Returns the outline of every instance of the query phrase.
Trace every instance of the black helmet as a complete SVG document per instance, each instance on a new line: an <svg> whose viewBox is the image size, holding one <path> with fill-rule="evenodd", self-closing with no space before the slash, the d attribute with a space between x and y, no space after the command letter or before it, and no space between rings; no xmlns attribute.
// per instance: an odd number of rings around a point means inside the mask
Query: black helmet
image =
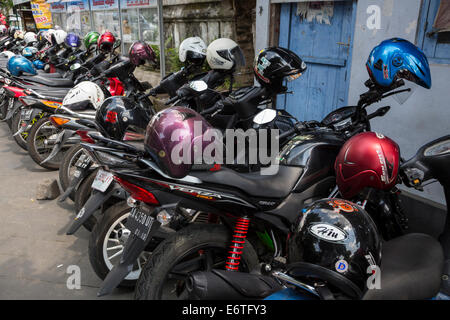
<svg viewBox="0 0 450 320"><path fill-rule="evenodd" d="M17 30L18 30L15 26L11 26L8 31L8 33L10 37L14 37L14 35L16 31Z"/></svg>
<svg viewBox="0 0 450 320"><path fill-rule="evenodd" d="M306 281L312 281L316 283L318 279L324 282L330 290L354 298L361 298L367 287L367 280L369 276L368 267L380 266L381 258L381 243L375 223L364 209L348 201L336 199L323 199L315 202L307 208L294 225L293 229L288 242L288 263L290 267L289 274L295 278L304 277Z"/></svg>
<svg viewBox="0 0 450 320"><path fill-rule="evenodd" d="M130 99L122 96L113 96L106 99L103 103L97 110L95 119L100 128L101 133L105 136L117 140L122 140L124 137L127 130L130 126L145 129L150 119L150 117L145 110Z"/></svg>
<svg viewBox="0 0 450 320"><path fill-rule="evenodd" d="M283 87L282 83L285 77L290 81L297 79L307 69L306 65L298 55L287 49L279 47L271 47L260 51L254 62L254 71L257 81L263 86L267 86L276 91L282 91Z"/></svg>

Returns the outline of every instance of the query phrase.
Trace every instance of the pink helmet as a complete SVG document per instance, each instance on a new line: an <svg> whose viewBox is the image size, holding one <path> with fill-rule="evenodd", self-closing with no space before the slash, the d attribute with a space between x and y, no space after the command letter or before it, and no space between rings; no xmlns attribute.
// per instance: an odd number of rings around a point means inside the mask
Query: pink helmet
<svg viewBox="0 0 450 320"><path fill-rule="evenodd" d="M143 65L147 60L151 63L156 63L156 56L153 50L149 45L142 41L136 41L130 46L129 51L129 58L131 62L132 63L136 66Z"/></svg>
<svg viewBox="0 0 450 320"><path fill-rule="evenodd" d="M203 136L207 130L213 129L203 117L192 109L181 107L173 107L161 111L152 118L147 127L144 143L146 151L151 155L161 169L168 175L175 178L183 178L188 174L196 158L203 153L204 148L212 142L208 141L204 142ZM200 146L202 152L194 152L195 146Z"/></svg>

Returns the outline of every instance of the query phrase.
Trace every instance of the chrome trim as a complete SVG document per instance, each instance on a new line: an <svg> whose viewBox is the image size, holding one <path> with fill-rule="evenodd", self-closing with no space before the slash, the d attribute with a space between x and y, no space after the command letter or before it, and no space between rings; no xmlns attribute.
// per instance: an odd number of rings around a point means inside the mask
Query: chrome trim
<svg viewBox="0 0 450 320"><path fill-rule="evenodd" d="M294 285L316 296L320 298L320 296L316 289L314 287L297 280L286 274L280 271L274 271L270 274L272 274L272 276L278 279Z"/></svg>

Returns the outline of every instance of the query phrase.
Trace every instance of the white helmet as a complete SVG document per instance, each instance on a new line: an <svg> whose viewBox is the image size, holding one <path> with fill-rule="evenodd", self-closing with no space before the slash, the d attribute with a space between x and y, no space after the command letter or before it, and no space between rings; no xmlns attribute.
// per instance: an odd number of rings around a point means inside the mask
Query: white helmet
<svg viewBox="0 0 450 320"><path fill-rule="evenodd" d="M67 93L63 101L63 106L69 108L73 110L80 109L85 109L88 104L92 105L96 109L101 106L105 98L104 94L101 88L96 84L92 82L88 81L83 81L78 84Z"/></svg>
<svg viewBox="0 0 450 320"><path fill-rule="evenodd" d="M179 60L182 62L188 62L197 65L202 65L206 57L206 53L207 49L206 45L203 40L199 37L191 37L186 39L180 44L179 51Z"/></svg>
<svg viewBox="0 0 450 320"><path fill-rule="evenodd" d="M33 32L26 32L24 36L24 40L26 44L27 45L37 41L37 35Z"/></svg>
<svg viewBox="0 0 450 320"><path fill-rule="evenodd" d="M55 30L62 30L62 29L59 25L55 25Z"/></svg>
<svg viewBox="0 0 450 320"><path fill-rule="evenodd" d="M63 30L56 30L53 34L55 41L56 39L56 44L59 44L57 45L64 43L65 38L67 37L67 33Z"/></svg>
<svg viewBox="0 0 450 320"><path fill-rule="evenodd" d="M242 51L238 44L232 40L227 38L221 38L214 41L208 46L207 51L207 61L211 69L217 69L228 70L245 65L245 59Z"/></svg>
<svg viewBox="0 0 450 320"><path fill-rule="evenodd" d="M56 30L52 29L48 29L50 30L47 30L45 34L44 35L44 36L49 43L52 44L53 44L52 41L52 34L54 34Z"/></svg>
<svg viewBox="0 0 450 320"><path fill-rule="evenodd" d="M5 51L0 53L0 58L6 58L8 59L16 55L13 52L9 51Z"/></svg>
<svg viewBox="0 0 450 320"><path fill-rule="evenodd" d="M5 35L7 33L8 29L5 25L0 25L0 35Z"/></svg>
<svg viewBox="0 0 450 320"><path fill-rule="evenodd" d="M24 32L21 30L16 30L14 34L14 39L22 39L20 40L24 39Z"/></svg>

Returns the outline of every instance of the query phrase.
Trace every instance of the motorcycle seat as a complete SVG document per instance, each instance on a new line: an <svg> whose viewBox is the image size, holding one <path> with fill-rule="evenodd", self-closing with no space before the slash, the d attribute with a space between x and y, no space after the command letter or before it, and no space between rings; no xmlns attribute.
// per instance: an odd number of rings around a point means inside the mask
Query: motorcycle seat
<svg viewBox="0 0 450 320"><path fill-rule="evenodd" d="M204 182L224 186L237 188L250 195L256 197L279 198L285 198L292 190L303 172L302 168L298 167L278 166L279 169L277 173L273 175L263 175L259 172L245 173L240 173L228 168L222 167L221 170L212 172L210 171L192 171L190 175L198 178Z"/></svg>
<svg viewBox="0 0 450 320"><path fill-rule="evenodd" d="M23 76L22 79L28 81L42 84L47 86L56 87L64 87L68 88L68 87L72 88L74 86L74 82L73 81L69 79L59 78L51 78L45 77L41 75L36 75L34 76Z"/></svg>
<svg viewBox="0 0 450 320"><path fill-rule="evenodd" d="M428 235L422 234L408 234L403 236L389 241L383 244L382 248L381 277L381 289L368 290L363 297L364 300L417 300L430 299L436 296L439 291L444 262L444 257L442 248L439 242L435 239Z"/></svg>
<svg viewBox="0 0 450 320"><path fill-rule="evenodd" d="M51 78L62 78L62 76L61 74L57 72L53 73L48 73L42 70L37 70L37 75L44 77Z"/></svg>
<svg viewBox="0 0 450 320"><path fill-rule="evenodd" d="M24 87L29 88L46 97L50 98L54 98L58 100L63 100L64 98L67 94L70 89L71 88L51 88L43 86L42 87L38 86L26 86Z"/></svg>

